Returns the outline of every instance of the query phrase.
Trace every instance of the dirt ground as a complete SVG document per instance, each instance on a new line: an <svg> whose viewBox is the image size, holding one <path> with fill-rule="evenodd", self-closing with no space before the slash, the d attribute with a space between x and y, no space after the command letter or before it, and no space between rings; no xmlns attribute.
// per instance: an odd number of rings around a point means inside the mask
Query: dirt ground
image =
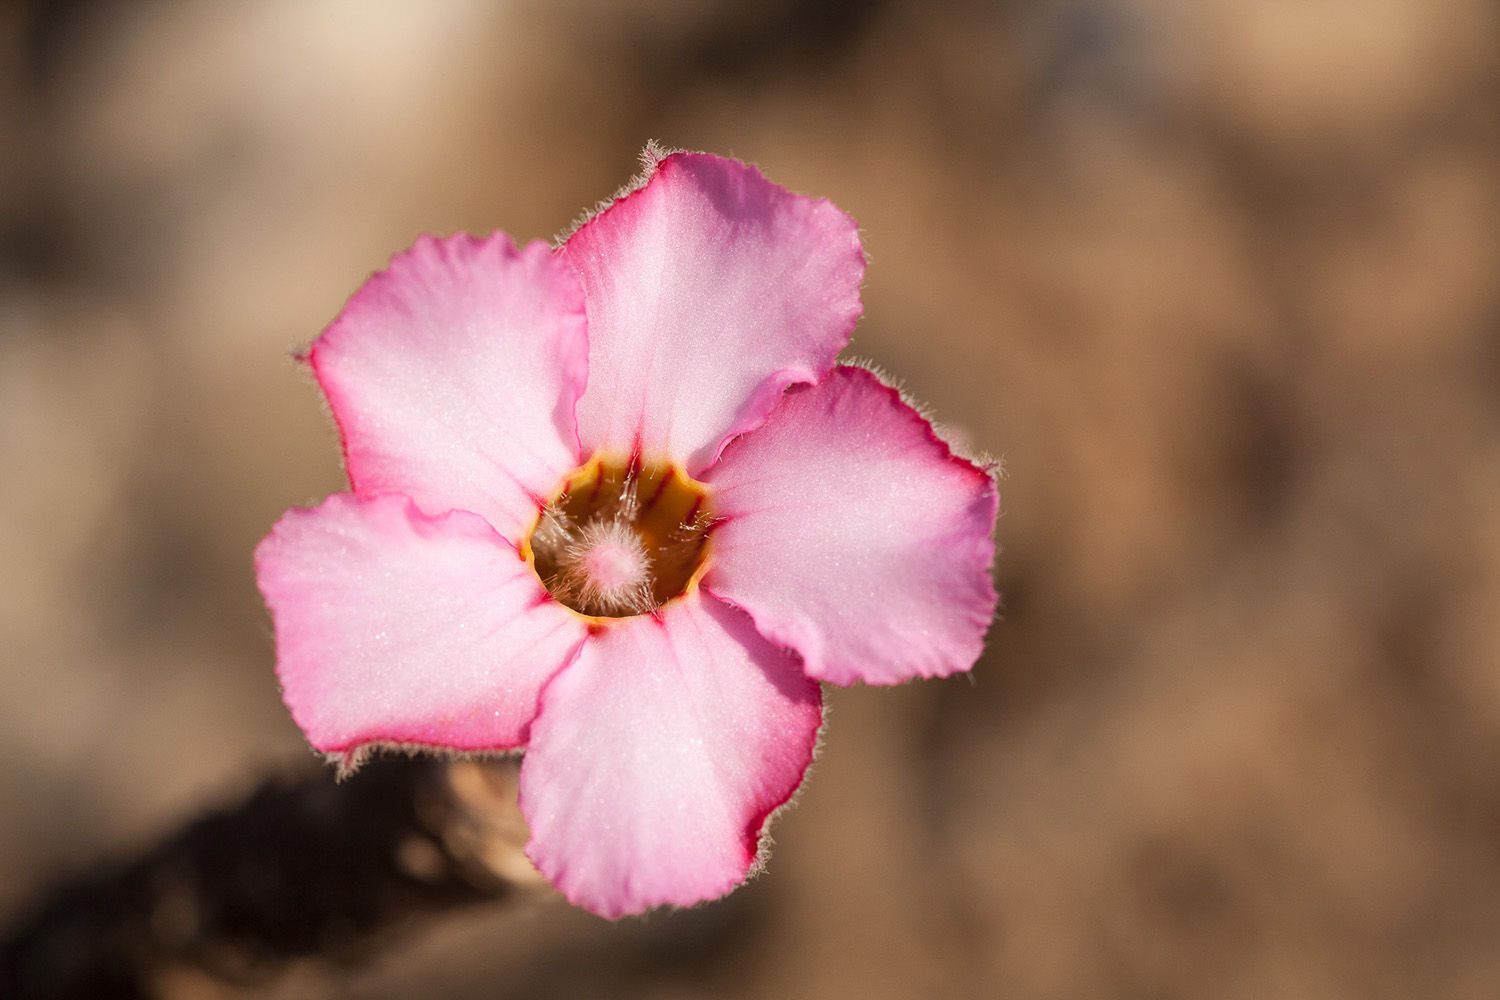
<svg viewBox="0 0 1500 1000"><path fill-rule="evenodd" d="M411 926L354 967L307 961L266 982L229 987L186 972L163 986L170 997L518 998L1475 998L1500 996L1500 11L1484 0L1056 0L894 3L697 0L247 0L243 3L35 1L0 6L0 922L59 876L135 850L272 775L313 765L276 692L269 624L251 577L250 550L284 509L341 488L337 443L314 387L291 361L366 276L423 232L506 230L520 239L551 236L632 174L645 140L748 158L791 189L832 198L862 224L871 263L854 353L882 364L969 442L1006 462L997 577L1005 607L973 676L886 689L830 690L825 747L762 875L723 903L611 925L544 894Z"/></svg>

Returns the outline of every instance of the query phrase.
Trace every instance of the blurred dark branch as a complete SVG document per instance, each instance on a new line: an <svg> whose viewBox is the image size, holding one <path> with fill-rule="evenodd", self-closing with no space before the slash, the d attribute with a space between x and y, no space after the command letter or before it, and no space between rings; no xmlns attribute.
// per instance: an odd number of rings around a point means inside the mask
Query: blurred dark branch
<svg viewBox="0 0 1500 1000"><path fill-rule="evenodd" d="M511 885L495 873L496 830L505 838L506 785L515 773L508 763L451 765L427 760L378 760L341 784L328 771L294 782L270 782L237 808L202 818L132 862L95 872L59 886L0 941L0 996L8 1000L149 998L163 971L188 964L229 981L252 981L274 974L286 960L315 954L348 960L366 953L379 933L412 916L506 896Z"/></svg>

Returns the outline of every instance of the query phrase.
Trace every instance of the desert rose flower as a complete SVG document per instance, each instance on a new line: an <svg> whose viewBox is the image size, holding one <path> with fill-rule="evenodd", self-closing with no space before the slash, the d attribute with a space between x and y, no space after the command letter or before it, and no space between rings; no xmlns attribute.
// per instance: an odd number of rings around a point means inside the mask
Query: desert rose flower
<svg viewBox="0 0 1500 1000"><path fill-rule="evenodd" d="M866 369L834 365L859 316L864 259L855 223L829 202L791 194L740 161L683 153L649 157L647 175L554 249L538 242L517 250L507 236L424 238L367 281L307 353L340 430L351 491L286 514L256 551L257 580L274 617L279 677L291 713L314 747L351 765L371 745L404 745L463 751L523 750L519 804L530 825L529 858L573 902L608 917L721 896L748 877L769 817L794 794L810 764L821 719L820 682L888 684L968 670L976 660L997 600L989 576L998 499L991 471L955 455L919 414Z"/></svg>

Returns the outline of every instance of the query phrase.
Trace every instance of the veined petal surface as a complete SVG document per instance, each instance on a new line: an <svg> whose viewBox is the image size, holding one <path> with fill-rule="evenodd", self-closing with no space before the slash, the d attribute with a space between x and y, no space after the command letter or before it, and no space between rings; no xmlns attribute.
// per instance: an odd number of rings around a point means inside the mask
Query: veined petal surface
<svg viewBox="0 0 1500 1000"><path fill-rule="evenodd" d="M481 516L460 510L435 518L421 513L407 497L392 494L371 498L336 493L315 509L291 509L256 549L257 578L275 623L279 675L286 703L313 746L327 753L347 753L372 741L416 744L468 750L514 748L524 743L542 685L571 658L587 633L583 621L548 597L531 569Z"/></svg>
<svg viewBox="0 0 1500 1000"><path fill-rule="evenodd" d="M761 428L730 443L717 464L704 475L721 521L712 533L713 564L702 582L706 590L748 611L764 637L800 653L809 676L838 683L894 684L916 677L940 676L969 669L978 657L997 602L989 573L995 551L990 535L998 510L998 493L990 474L953 454L921 416L866 369L840 365L818 386L792 388Z"/></svg>
<svg viewBox="0 0 1500 1000"><path fill-rule="evenodd" d="M462 234L443 239L424 237L367 281L310 349L311 362L341 430L350 482L356 493L402 492L430 515L457 508L481 514L506 538L515 542L535 518L540 502L580 460L573 411L587 378L587 336L581 289L572 272L538 241L518 251L502 232L483 240Z"/></svg>
<svg viewBox="0 0 1500 1000"><path fill-rule="evenodd" d="M547 685L520 772L520 804L532 831L527 853L542 873L573 902L611 919L662 904L689 905L721 895L745 879L756 858L758 836L767 816L793 794L811 761L821 714L820 689L801 674L796 659L763 640L743 613L696 591L664 606L657 614L619 620L592 635L574 662Z"/></svg>
<svg viewBox="0 0 1500 1000"><path fill-rule="evenodd" d="M848 340L860 312L859 286L864 274L864 259L856 224L830 202L799 196L769 182L752 166L706 154L676 153L660 161L648 182L583 225L559 251L582 280L589 318L589 384L577 410L584 453L600 450L670 456L694 474L710 465L729 436L760 425L786 385L821 378Z"/></svg>

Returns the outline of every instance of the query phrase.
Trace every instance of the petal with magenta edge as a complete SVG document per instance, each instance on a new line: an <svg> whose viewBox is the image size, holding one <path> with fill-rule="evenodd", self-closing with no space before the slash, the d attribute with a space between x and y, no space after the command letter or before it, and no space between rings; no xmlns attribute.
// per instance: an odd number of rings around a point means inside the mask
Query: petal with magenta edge
<svg viewBox="0 0 1500 1000"><path fill-rule="evenodd" d="M992 476L972 463L954 456L924 418L864 368L839 366L820 385L791 389L763 427L732 442L703 480L712 488L715 512L723 519L712 532L714 563L702 582L709 592L748 611L764 636L801 654L808 676L837 683L895 684L917 677L942 676L969 669L978 657L998 600L990 578L998 494Z"/></svg>
<svg viewBox="0 0 1500 1000"><path fill-rule="evenodd" d="M663 607L658 614L620 620L592 635L575 661L546 686L520 774L520 804L532 831L527 853L542 873L573 902L611 919L664 904L689 905L722 895L748 877L766 818L793 795L810 763L821 718L821 691L800 672L795 658L764 641L743 613L696 591Z"/></svg>
<svg viewBox="0 0 1500 1000"><path fill-rule="evenodd" d="M691 475L710 465L730 436L760 425L786 385L820 379L847 341L862 310L858 291L866 267L856 224L829 201L798 196L766 180L753 166L706 154L678 153L661 160L648 182L585 223L558 252L581 278L587 303L590 344L590 382L577 410L583 450L668 456L684 464Z"/></svg>
<svg viewBox="0 0 1500 1000"><path fill-rule="evenodd" d="M587 633L583 620L548 597L526 562L478 515L458 510L434 519L417 510L408 497L393 494L370 498L335 493L316 509L291 509L256 549L256 575L275 624L279 676L287 705L312 744L322 752L347 754L368 743L387 742L469 750L514 748L524 743L543 684L573 656Z"/></svg>
<svg viewBox="0 0 1500 1000"><path fill-rule="evenodd" d="M573 411L587 379L587 336L581 291L574 274L538 241L518 251L502 232L482 240L463 234L443 239L424 237L367 281L310 349L310 360L341 430L349 478L356 493L404 492L430 515L461 508L483 515L506 538L516 543L535 518L539 503L580 460Z"/></svg>

